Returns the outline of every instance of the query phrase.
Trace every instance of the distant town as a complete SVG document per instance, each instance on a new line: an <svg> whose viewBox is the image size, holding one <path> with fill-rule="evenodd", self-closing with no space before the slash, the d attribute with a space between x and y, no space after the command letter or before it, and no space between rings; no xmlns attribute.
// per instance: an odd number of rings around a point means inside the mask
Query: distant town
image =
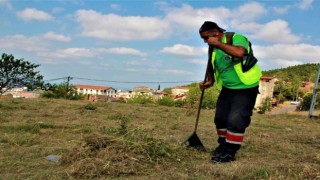
<svg viewBox="0 0 320 180"><path fill-rule="evenodd" d="M185 86L176 86L171 89L171 94L168 93L159 89L153 89L149 87L145 86L139 86L135 87L131 90L116 89L112 87L108 86L103 86L84 84L76 84L73 85L78 93L85 95L87 100L94 102L101 100L105 100L113 102L121 100L126 101L131 98L138 95L144 95L149 96L155 101L164 97L165 96L169 96L176 100L185 100L189 91L189 87ZM263 76L260 78L259 89L259 93L256 102L255 106L260 106L265 98L271 98L274 102L273 94L275 83L279 80L275 77ZM26 87L20 87L18 88L13 88L5 92L3 95L11 94L15 98L38 98L40 93L29 92ZM302 82L302 87L299 88L302 90L311 92L313 87L314 87L314 83L310 82Z"/></svg>

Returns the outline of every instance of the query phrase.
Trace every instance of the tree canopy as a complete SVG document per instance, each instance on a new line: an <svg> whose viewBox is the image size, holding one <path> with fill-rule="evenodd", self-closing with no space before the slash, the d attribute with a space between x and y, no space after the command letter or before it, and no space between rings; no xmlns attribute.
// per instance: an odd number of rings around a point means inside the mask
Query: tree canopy
<svg viewBox="0 0 320 180"><path fill-rule="evenodd" d="M318 69L320 66L320 64L301 64L303 65L289 66L291 67L276 69L267 71L263 71L263 75L266 76L273 76L283 80L284 81L288 82L292 82L292 80L304 81L315 82L318 70Z"/></svg>
<svg viewBox="0 0 320 180"><path fill-rule="evenodd" d="M33 88L41 87L43 84L43 76L39 74L39 71L35 71L36 68L40 66L39 64L35 64L30 62L23 59L15 59L13 55L9 54L3 53L0 60L0 93L3 93L8 90L14 87L17 87L26 86L30 89L35 89Z"/></svg>

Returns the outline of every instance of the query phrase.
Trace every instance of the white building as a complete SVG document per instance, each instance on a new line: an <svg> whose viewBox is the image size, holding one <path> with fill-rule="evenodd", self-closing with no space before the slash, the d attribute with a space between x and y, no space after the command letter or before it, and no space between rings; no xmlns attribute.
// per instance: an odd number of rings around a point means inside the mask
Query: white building
<svg viewBox="0 0 320 180"><path fill-rule="evenodd" d="M179 86L172 88L172 94L176 96L186 95L189 91L189 88L185 86Z"/></svg>
<svg viewBox="0 0 320 180"><path fill-rule="evenodd" d="M275 81L276 79L272 77L263 76L260 78L259 87L259 93L256 100L255 107L260 106L261 106L264 100L269 97L271 100L273 97L273 93L275 85Z"/></svg>
<svg viewBox="0 0 320 180"><path fill-rule="evenodd" d="M88 95L104 95L110 97L116 97L116 90L114 88L106 86L97 86L89 85L77 84L75 85L74 85L78 93L80 93Z"/></svg>
<svg viewBox="0 0 320 180"><path fill-rule="evenodd" d="M120 98L129 99L132 97L132 91L128 91L120 90L116 93L116 97Z"/></svg>

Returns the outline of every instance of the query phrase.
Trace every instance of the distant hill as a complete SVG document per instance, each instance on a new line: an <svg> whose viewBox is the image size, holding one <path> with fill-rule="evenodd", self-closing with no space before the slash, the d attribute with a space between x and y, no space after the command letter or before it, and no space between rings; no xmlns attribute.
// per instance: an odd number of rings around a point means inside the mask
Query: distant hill
<svg viewBox="0 0 320 180"><path fill-rule="evenodd" d="M294 79L298 79L302 81L309 81L313 82L317 79L316 78L320 64L301 64L303 65L289 66L291 67L277 69L265 71L262 72L264 76L272 76L276 77L285 81L291 81Z"/></svg>

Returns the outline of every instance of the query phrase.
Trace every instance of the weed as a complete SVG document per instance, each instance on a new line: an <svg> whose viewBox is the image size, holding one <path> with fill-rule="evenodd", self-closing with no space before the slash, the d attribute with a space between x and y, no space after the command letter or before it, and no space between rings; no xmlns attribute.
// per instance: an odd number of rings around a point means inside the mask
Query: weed
<svg viewBox="0 0 320 180"><path fill-rule="evenodd" d="M20 131L32 133L37 133L41 130L39 129L55 128L56 126L51 124L41 123L32 123L30 124L17 125L11 126L4 126L0 127L0 129L4 131L4 132L11 133L19 132Z"/></svg>
<svg viewBox="0 0 320 180"><path fill-rule="evenodd" d="M277 115L273 116L253 113L251 124L246 132L244 143L237 156L237 160L229 164L219 165L210 163L210 154L186 149L181 144L190 134L193 129L197 105L180 108L150 105L111 103L92 104L98 107L100 111L89 111L84 108L88 101L69 101L62 99L21 99L13 101L9 98L1 98L0 117L0 179L143 179L215 179L219 180L226 179L315 179L319 178L320 160L319 150L320 128L318 121L306 119L308 112L302 115ZM217 145L217 137L213 131L212 122L212 110L202 109L198 130L198 134L205 147L211 149ZM57 165L43 158L51 154L62 156ZM190 111L188 116L186 111Z"/></svg>
<svg viewBox="0 0 320 180"><path fill-rule="evenodd" d="M252 169L251 174L257 179L268 179L270 175L268 174L270 174L268 169L260 167L259 167Z"/></svg>
<svg viewBox="0 0 320 180"><path fill-rule="evenodd" d="M85 105L84 108L86 110L96 110L97 108L98 107L92 104L93 103L89 103Z"/></svg>
<svg viewBox="0 0 320 180"><path fill-rule="evenodd" d="M62 157L62 164L68 164L69 166L68 171L71 176L75 178L98 178L104 175L108 175L112 177L116 177L120 175L137 175L151 168L156 164L160 164L176 160L177 159L181 159L182 151L167 144L162 141L151 136L151 133L145 130L138 128L130 128L126 126L126 134L119 134L119 132L123 133L121 122L120 124L120 128L112 131L111 128L102 127L103 130L108 129L107 134L92 134L84 138L84 146L81 148L75 149L69 153Z"/></svg>
<svg viewBox="0 0 320 180"><path fill-rule="evenodd" d="M172 130L176 130L179 129L179 124L175 124L170 127Z"/></svg>

